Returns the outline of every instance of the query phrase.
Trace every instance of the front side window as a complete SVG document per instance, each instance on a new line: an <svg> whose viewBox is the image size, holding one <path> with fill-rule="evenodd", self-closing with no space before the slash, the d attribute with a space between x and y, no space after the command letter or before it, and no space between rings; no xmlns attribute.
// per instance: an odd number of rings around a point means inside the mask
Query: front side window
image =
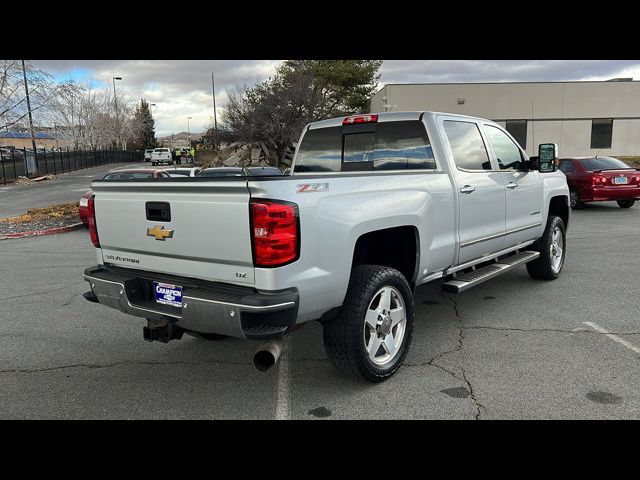
<svg viewBox="0 0 640 480"><path fill-rule="evenodd" d="M295 172L330 171L363 171L419 169L435 169L436 165L431 145L424 126L420 120L349 125L309 130L304 136L296 158Z"/></svg>
<svg viewBox="0 0 640 480"><path fill-rule="evenodd" d="M504 132L496 127L489 125L485 125L486 134L495 154L500 170L512 170L520 168L524 159L520 149Z"/></svg>
<svg viewBox="0 0 640 480"><path fill-rule="evenodd" d="M613 119L592 119L591 142L591 149L602 148L611 148L612 138Z"/></svg>
<svg viewBox="0 0 640 480"><path fill-rule="evenodd" d="M477 125L471 122L446 120L444 123L444 128L452 150L454 160L458 168L469 170L490 170L492 169L485 145Z"/></svg>

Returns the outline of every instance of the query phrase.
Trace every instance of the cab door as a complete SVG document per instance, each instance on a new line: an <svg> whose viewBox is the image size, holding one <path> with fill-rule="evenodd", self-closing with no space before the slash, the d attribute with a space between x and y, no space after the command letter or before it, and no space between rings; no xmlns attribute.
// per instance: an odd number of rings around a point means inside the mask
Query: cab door
<svg viewBox="0 0 640 480"><path fill-rule="evenodd" d="M513 246L526 241L538 238L542 232L543 188L541 174L537 171L529 171L525 161L526 157L518 145L509 134L494 124L483 123L484 129L494 161L500 170L503 179L506 196L506 217L505 248Z"/></svg>
<svg viewBox="0 0 640 480"><path fill-rule="evenodd" d="M453 162L450 166L453 174L455 192L458 202L458 265L504 249L505 221L505 188L502 173L495 170L480 130L480 125L471 119L462 119L458 117L442 117L439 122L449 145L449 155Z"/></svg>

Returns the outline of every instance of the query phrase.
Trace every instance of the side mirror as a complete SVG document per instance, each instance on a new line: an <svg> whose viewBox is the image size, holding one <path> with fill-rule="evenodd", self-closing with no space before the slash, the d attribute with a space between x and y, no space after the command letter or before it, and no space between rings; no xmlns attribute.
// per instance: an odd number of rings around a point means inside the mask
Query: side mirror
<svg viewBox="0 0 640 480"><path fill-rule="evenodd" d="M555 161L558 157L558 149L557 144L551 143L546 144L540 144L538 152L538 171L542 173L553 172L556 170L556 163Z"/></svg>
<svg viewBox="0 0 640 480"><path fill-rule="evenodd" d="M533 157L529 157L528 164L528 169L532 171L538 170L539 166L539 157L537 156L531 156Z"/></svg>

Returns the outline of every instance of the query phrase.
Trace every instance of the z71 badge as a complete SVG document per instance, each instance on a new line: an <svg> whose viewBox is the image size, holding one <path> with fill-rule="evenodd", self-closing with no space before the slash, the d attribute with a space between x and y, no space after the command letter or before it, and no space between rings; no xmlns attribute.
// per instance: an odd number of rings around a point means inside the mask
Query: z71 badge
<svg viewBox="0 0 640 480"><path fill-rule="evenodd" d="M329 191L329 183L312 183L310 184L297 184L297 189L296 193L303 193L320 192Z"/></svg>

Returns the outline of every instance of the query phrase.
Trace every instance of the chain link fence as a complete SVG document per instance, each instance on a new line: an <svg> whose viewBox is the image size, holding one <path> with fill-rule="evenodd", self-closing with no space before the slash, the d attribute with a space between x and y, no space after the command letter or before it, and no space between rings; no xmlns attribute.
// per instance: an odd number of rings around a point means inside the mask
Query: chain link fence
<svg viewBox="0 0 640 480"><path fill-rule="evenodd" d="M1 147L0 152L0 179L3 185L14 181L21 177L33 178L45 175L63 173L113 163L144 162L144 153L140 151L134 151L99 149L72 149L67 148L49 149L37 149L35 155L32 149L7 147Z"/></svg>

